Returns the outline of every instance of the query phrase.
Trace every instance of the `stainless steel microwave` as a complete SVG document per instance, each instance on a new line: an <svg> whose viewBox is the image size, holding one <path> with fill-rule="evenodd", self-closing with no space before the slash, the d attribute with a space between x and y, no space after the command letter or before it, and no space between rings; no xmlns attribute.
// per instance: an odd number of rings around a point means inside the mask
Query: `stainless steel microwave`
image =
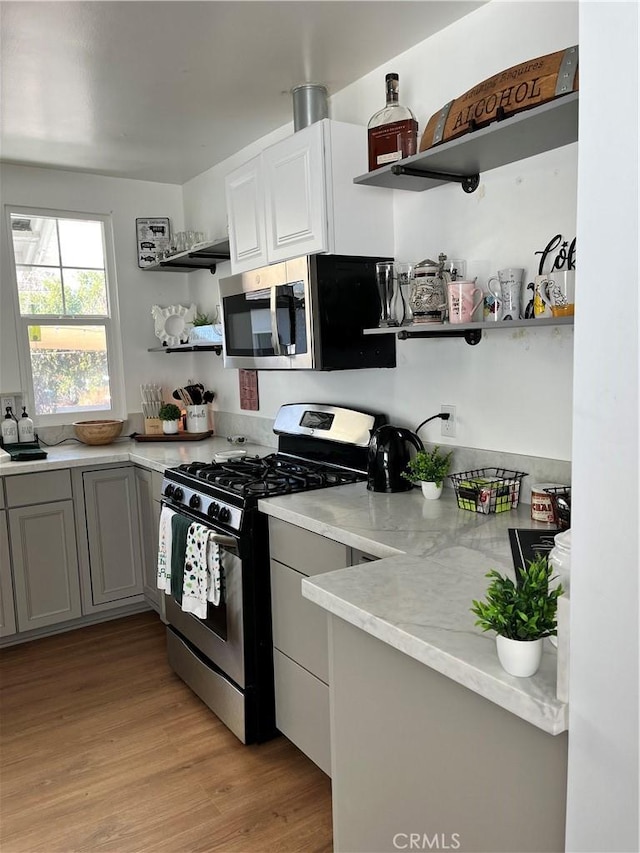
<svg viewBox="0 0 640 853"><path fill-rule="evenodd" d="M375 265L377 261L390 259L320 254L300 257L220 280L223 329L224 366L234 368L339 370L396 366L395 335L364 336L363 329L377 327L380 316L380 300L376 284Z"/></svg>

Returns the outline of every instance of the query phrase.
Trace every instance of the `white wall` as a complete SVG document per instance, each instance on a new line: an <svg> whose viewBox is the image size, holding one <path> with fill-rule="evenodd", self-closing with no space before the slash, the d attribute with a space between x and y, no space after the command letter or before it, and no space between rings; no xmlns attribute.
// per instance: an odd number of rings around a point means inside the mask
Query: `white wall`
<svg viewBox="0 0 640 853"><path fill-rule="evenodd" d="M580 241L584 292L576 327L574 399L573 526L571 597L571 682L570 686L567 851L636 851L640 850L639 705L639 459L638 270L640 261L638 235L638 66L639 14L637 3L584 2L580 12L581 52L580 140L578 237ZM603 324L599 269L603 258L623 258L626 271L614 277L615 304L620 306L612 323ZM614 134L602 117L604 112L616 117Z"/></svg>
<svg viewBox="0 0 640 853"><path fill-rule="evenodd" d="M181 228L183 222L182 189L178 186L46 169L1 165L2 205L19 205L112 215L125 377L127 410L132 413L141 411L139 386L142 382L161 381L167 390L185 382L193 370L192 355L148 354L147 347L158 346L150 310L152 305L190 304L189 274L143 272L137 265L135 217L168 216L175 228ZM3 251L1 276L0 391L15 391L21 388L17 367L15 324L11 301L7 251Z"/></svg>
<svg viewBox="0 0 640 853"><path fill-rule="evenodd" d="M487 334L479 346L470 347L460 339L398 343L398 369L336 373L259 373L261 416L273 417L282 402L297 400L329 401L373 408L389 414L396 422L414 426L445 403L456 405L459 422L456 444L567 460L571 458L571 397L573 337L572 329L540 329L532 331ZM442 252L468 260L468 272L484 284L491 273L504 266L525 266L528 282L535 274L538 260L534 254L557 232L570 239L575 236L577 146L573 145L481 176L481 187L470 197L455 184L424 193L389 192L394 208L397 258L416 261ZM330 98L331 118L363 124L384 102L384 74L392 69L400 74L402 100L414 109L421 127L444 103L502 68L578 43L576 3L492 2ZM292 129L288 126L184 185L186 225L224 223L224 174ZM239 411L236 370L214 372L220 410ZM218 300L216 282L200 272L194 282L199 301L214 307ZM438 434L425 430L425 440L438 438ZM229 273L229 264L220 267L221 277Z"/></svg>

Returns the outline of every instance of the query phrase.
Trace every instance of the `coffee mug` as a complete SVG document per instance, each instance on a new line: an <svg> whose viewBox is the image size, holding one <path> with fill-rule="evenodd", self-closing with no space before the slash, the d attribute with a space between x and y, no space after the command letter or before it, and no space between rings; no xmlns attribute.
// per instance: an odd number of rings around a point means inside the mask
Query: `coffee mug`
<svg viewBox="0 0 640 853"><path fill-rule="evenodd" d="M521 304L524 269L520 268L508 268L498 271L497 277L490 278L488 282L488 288L491 294L502 302L502 320L513 320L521 318ZM497 282L493 287L492 282Z"/></svg>
<svg viewBox="0 0 640 853"><path fill-rule="evenodd" d="M546 274L535 276L533 303L534 318L539 319L543 319L552 317L551 306L545 291L549 278Z"/></svg>
<svg viewBox="0 0 640 853"><path fill-rule="evenodd" d="M552 316L557 317L573 316L575 307L575 270L550 272L545 278L545 282L541 283L541 292L543 300L549 308Z"/></svg>
<svg viewBox="0 0 640 853"><path fill-rule="evenodd" d="M483 318L485 322L498 321L501 319L501 302L494 294L484 295Z"/></svg>
<svg viewBox="0 0 640 853"><path fill-rule="evenodd" d="M473 315L476 309L482 304L484 296L481 289L476 286L475 281L456 281L447 284L449 316L449 323L468 323L473 321Z"/></svg>

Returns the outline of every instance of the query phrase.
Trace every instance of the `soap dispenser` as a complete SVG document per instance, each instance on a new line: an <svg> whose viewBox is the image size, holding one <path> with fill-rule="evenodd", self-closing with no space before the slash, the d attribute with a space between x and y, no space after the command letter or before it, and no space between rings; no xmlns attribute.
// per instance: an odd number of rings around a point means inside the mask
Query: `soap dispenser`
<svg viewBox="0 0 640 853"><path fill-rule="evenodd" d="M17 426L19 442L32 442L35 440L34 427L33 421L26 412L26 406L23 406L23 411Z"/></svg>
<svg viewBox="0 0 640 853"><path fill-rule="evenodd" d="M18 443L18 431L17 422L12 413L11 407L7 405L5 417L0 426L3 443L6 445Z"/></svg>

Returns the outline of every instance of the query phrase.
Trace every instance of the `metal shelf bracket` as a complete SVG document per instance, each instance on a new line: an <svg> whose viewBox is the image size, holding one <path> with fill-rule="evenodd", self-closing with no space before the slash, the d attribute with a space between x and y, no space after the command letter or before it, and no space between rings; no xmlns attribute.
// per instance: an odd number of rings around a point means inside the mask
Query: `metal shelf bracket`
<svg viewBox="0 0 640 853"><path fill-rule="evenodd" d="M427 328L423 330L399 330L396 337L400 340L407 340L413 338L461 337L464 337L467 344L474 346L478 344L482 338L482 329L466 329L458 330L447 328L436 327L431 329Z"/></svg>
<svg viewBox="0 0 640 853"><path fill-rule="evenodd" d="M447 182L455 182L460 183L465 193L472 193L478 188L480 180L479 174L469 175L458 175L449 173L418 169L399 164L391 165L391 173L398 176L404 175L412 177L434 180L441 180Z"/></svg>

